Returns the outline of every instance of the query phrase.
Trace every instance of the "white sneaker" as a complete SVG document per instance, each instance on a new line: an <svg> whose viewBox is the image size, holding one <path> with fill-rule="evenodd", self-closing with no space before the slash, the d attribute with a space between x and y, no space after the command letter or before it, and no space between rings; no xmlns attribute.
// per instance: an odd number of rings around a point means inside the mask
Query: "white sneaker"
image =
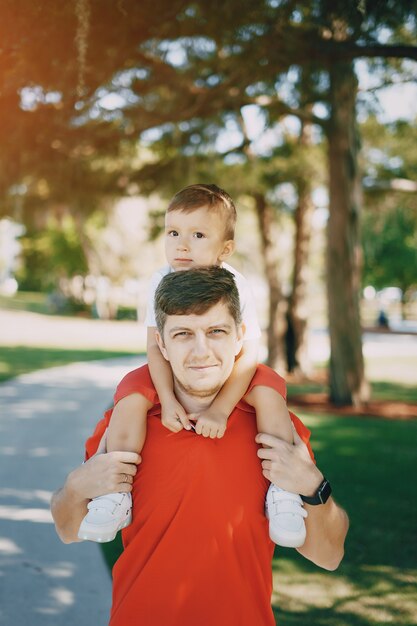
<svg viewBox="0 0 417 626"><path fill-rule="evenodd" d="M273 542L281 546L288 547L299 547L303 545L306 537L306 530L304 520L307 515L307 511L303 508L303 503L299 495L285 491L271 483L266 496L266 515L269 520L269 535Z"/></svg>
<svg viewBox="0 0 417 626"><path fill-rule="evenodd" d="M87 540L99 542L108 542L113 540L119 530L128 526L131 522L132 516L131 512L132 506L132 499L130 493L112 493L93 499L88 505L88 511L81 524L78 533L78 537L83 540Z"/></svg>

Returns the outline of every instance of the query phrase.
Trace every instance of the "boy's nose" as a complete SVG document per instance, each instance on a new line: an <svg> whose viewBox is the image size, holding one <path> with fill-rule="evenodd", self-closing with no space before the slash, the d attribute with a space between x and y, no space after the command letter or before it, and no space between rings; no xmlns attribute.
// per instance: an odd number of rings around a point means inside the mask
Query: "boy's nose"
<svg viewBox="0 0 417 626"><path fill-rule="evenodd" d="M184 251L188 250L188 244L185 238L181 237L178 237L177 245L177 249L183 251Z"/></svg>

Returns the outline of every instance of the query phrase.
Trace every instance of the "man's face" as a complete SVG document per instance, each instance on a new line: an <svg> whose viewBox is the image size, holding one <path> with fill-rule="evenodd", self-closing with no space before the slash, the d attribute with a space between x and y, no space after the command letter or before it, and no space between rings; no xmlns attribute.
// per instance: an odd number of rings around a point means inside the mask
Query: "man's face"
<svg viewBox="0 0 417 626"><path fill-rule="evenodd" d="M176 385L190 396L199 397L210 397L219 391L230 375L234 365L235 357L240 351L243 338L243 332L241 327L237 327L224 302L219 302L202 315L173 315L167 317L163 333L163 340L157 332L157 341L165 358L169 361L173 372Z"/></svg>
<svg viewBox="0 0 417 626"><path fill-rule="evenodd" d="M206 207L201 207L189 213L179 210L172 211L166 214L165 223L165 252L168 263L175 270L187 270L199 266L219 265L234 251L234 243L231 239L226 241L224 235L225 227L221 214L215 211L211 211Z"/></svg>

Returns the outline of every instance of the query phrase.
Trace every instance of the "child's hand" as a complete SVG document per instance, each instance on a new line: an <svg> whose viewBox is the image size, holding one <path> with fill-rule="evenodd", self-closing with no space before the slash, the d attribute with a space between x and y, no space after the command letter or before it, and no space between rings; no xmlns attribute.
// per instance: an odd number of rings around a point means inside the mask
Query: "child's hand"
<svg viewBox="0 0 417 626"><path fill-rule="evenodd" d="M161 420L163 425L172 432L176 433L180 431L184 428L190 431L192 427L189 421L189 417L180 403L173 397L169 402L161 406Z"/></svg>
<svg viewBox="0 0 417 626"><path fill-rule="evenodd" d="M224 436L226 429L228 416L221 413L217 410L213 410L209 408L201 414L191 414L188 416L190 420L195 421L195 432L204 436L204 437L217 438L221 438Z"/></svg>

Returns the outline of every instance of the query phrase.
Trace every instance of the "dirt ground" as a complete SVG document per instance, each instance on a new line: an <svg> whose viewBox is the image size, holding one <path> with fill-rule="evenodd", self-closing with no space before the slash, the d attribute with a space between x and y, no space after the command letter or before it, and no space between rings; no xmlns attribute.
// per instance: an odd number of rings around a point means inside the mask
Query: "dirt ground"
<svg viewBox="0 0 417 626"><path fill-rule="evenodd" d="M327 394L323 393L313 393L300 395L291 396L289 400L290 408L300 408L316 414L329 414L341 416L358 416L365 415L369 417L381 418L397 420L406 420L417 419L417 405L409 403L385 400L379 401L371 401L359 408L350 406L338 407L329 402Z"/></svg>

